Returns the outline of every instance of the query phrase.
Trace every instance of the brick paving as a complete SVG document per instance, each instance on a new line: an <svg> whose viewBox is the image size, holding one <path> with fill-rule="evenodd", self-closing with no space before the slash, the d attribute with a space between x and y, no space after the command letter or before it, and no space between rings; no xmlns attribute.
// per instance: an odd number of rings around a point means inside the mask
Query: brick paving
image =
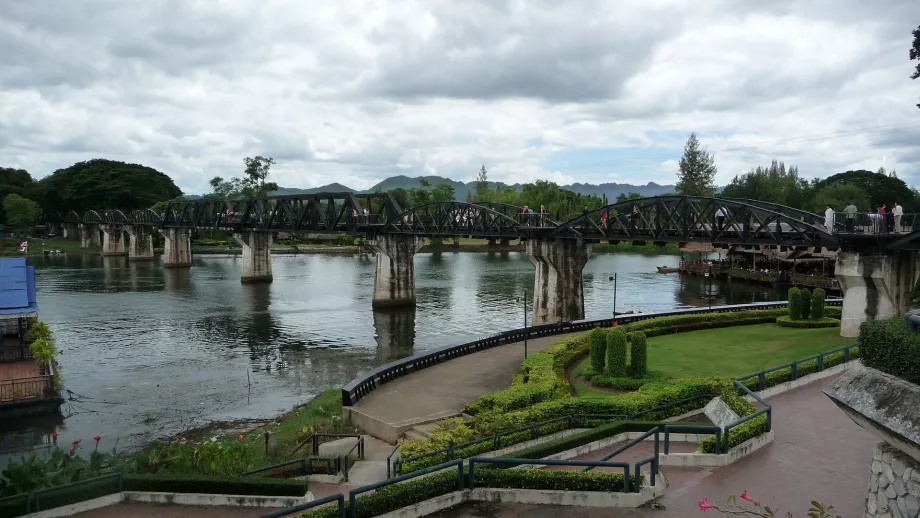
<svg viewBox="0 0 920 518"><path fill-rule="evenodd" d="M26 397L31 397L41 393L45 385L44 380L37 378L41 376L39 364L32 360L4 363L0 363L0 401L6 402Z"/></svg>
<svg viewBox="0 0 920 518"><path fill-rule="evenodd" d="M609 518L653 516L657 518L680 518L699 515L698 502L706 496L712 502L723 502L726 497L747 490L751 496L781 511L777 516L785 516L787 511L803 517L811 500L818 500L834 506L837 513L845 517L861 516L867 492L873 448L878 441L870 434L849 420L821 391L837 378L828 378L772 398L775 442L732 465L721 468L691 469L661 468L669 484L666 495L659 501L664 509L586 509L546 506L479 504L468 504L434 515L441 518L458 518L492 516L504 518L531 518L563 516L591 518L603 516Z"/></svg>

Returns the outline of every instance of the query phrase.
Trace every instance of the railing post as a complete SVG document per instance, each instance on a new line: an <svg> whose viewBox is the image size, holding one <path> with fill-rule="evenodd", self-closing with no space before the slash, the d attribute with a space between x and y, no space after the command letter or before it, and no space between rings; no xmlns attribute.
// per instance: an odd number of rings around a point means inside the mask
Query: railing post
<svg viewBox="0 0 920 518"><path fill-rule="evenodd" d="M817 362L817 371L820 372L824 370L824 355L825 354L821 353L818 355Z"/></svg>
<svg viewBox="0 0 920 518"><path fill-rule="evenodd" d="M850 361L850 347L848 344L844 349L843 354L844 352L844 361L845 363Z"/></svg>
<svg viewBox="0 0 920 518"><path fill-rule="evenodd" d="M356 518L357 514L356 513L356 496L354 492L350 490L349 495L349 503L348 516L351 518Z"/></svg>
<svg viewBox="0 0 920 518"><path fill-rule="evenodd" d="M793 362L790 367L791 381L793 381L797 379L797 363Z"/></svg>
<svg viewBox="0 0 920 518"><path fill-rule="evenodd" d="M772 430L772 406L771 406L767 408L766 417L766 431L769 432Z"/></svg>
<svg viewBox="0 0 920 518"><path fill-rule="evenodd" d="M765 373L764 371L760 371L757 378L758 380L758 391L762 391L766 388Z"/></svg>
<svg viewBox="0 0 920 518"><path fill-rule="evenodd" d="M660 436L659 429L656 428L654 444L655 451L651 475L651 486L655 486L655 477L658 472L659 468L659 456Z"/></svg>
<svg viewBox="0 0 920 518"><path fill-rule="evenodd" d="M458 469L457 490L462 491L465 485L464 483L463 470L463 462L461 461L457 464Z"/></svg>
<svg viewBox="0 0 920 518"><path fill-rule="evenodd" d="M475 461L471 458L469 462L469 482L467 485L470 490L474 489L475 485Z"/></svg>

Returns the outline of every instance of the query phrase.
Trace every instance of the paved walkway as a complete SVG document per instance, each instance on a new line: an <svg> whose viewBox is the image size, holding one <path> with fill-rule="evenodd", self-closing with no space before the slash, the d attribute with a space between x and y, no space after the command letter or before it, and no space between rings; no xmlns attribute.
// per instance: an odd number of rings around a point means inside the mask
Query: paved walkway
<svg viewBox="0 0 920 518"><path fill-rule="evenodd" d="M665 509L642 508L637 510L587 509L521 505L468 504L434 515L443 518L479 517L486 516L531 518L565 516L590 518L597 517L613 518L653 516L659 518L681 518L699 515L698 502L705 497L712 502L723 502L729 494L737 495L746 490L752 497L782 511L777 516L784 516L788 510L796 516L804 516L811 500L818 500L834 506L837 513L847 517L861 516L867 492L873 449L878 440L848 419L821 391L837 378L829 378L771 398L774 410L775 441L750 456L724 468L691 469L661 468L669 484L666 495L659 501Z"/></svg>
<svg viewBox="0 0 920 518"><path fill-rule="evenodd" d="M95 510L75 514L70 516L82 518L146 518L150 517L165 518L181 518L185 517L206 518L251 518L258 517L279 509L257 508L223 507L209 507L162 505L135 503L121 503L115 505Z"/></svg>
<svg viewBox="0 0 920 518"><path fill-rule="evenodd" d="M422 370L384 385L359 401L355 406L356 410L386 423L396 423L418 420L428 420L458 414L467 403L477 400L482 395L509 387L514 373L520 366L524 358L524 342L515 342L465 356ZM579 332L533 339L528 341L528 353L541 351L561 339L583 333Z"/></svg>

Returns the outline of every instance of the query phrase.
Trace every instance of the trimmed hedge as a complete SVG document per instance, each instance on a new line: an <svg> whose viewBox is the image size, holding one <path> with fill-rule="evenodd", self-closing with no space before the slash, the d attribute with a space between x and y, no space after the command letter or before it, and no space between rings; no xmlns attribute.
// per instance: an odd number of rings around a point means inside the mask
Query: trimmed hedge
<svg viewBox="0 0 920 518"><path fill-rule="evenodd" d="M811 302L811 318L814 320L821 320L825 318L825 299L826 295L824 289L818 288L813 292Z"/></svg>
<svg viewBox="0 0 920 518"><path fill-rule="evenodd" d="M624 476L622 472L613 472L593 471L589 472L534 469L502 469L490 468L484 464L476 467L474 475L476 487L516 489L579 491L608 492L622 492L624 488Z"/></svg>
<svg viewBox="0 0 920 518"><path fill-rule="evenodd" d="M805 320L810 319L811 301L811 291L807 288L801 288L801 318Z"/></svg>
<svg viewBox="0 0 920 518"><path fill-rule="evenodd" d="M729 432L729 436L728 447L732 448L748 440L758 436L766 432L766 415L762 415L733 428ZM758 407L747 401L733 390L720 395L728 407L732 409L739 417L744 417L757 411ZM715 437L711 436L699 442L698 451L704 453L717 453L715 447Z"/></svg>
<svg viewBox="0 0 920 518"><path fill-rule="evenodd" d="M639 377L645 376L647 372L647 338L645 332L637 331L631 337L631 350L630 373L632 376Z"/></svg>
<svg viewBox="0 0 920 518"><path fill-rule="evenodd" d="M920 333L914 333L907 329L904 318L894 318L886 320L867 321L861 324L859 336L857 342L863 358L863 363L868 367L874 368L900 378L911 383L920 385Z"/></svg>
<svg viewBox="0 0 920 518"><path fill-rule="evenodd" d="M143 491L177 493L193 493L270 496L304 496L308 488L305 480L251 477L215 477L160 475L138 475L124 476L124 490L131 491Z"/></svg>
<svg viewBox="0 0 920 518"><path fill-rule="evenodd" d="M796 321L801 320L802 316L802 294L800 289L793 287L788 290L788 315L791 320Z"/></svg>
<svg viewBox="0 0 920 518"><path fill-rule="evenodd" d="M648 382L657 380L659 381L664 378L653 378L613 377L602 374L592 373L585 373L584 376L592 385L599 387L617 389L627 391L634 391L639 389Z"/></svg>
<svg viewBox="0 0 920 518"><path fill-rule="evenodd" d="M40 510L46 510L73 504L115 493L118 491L117 479L112 479L94 482L55 491L40 494ZM11 517L26 516L25 497L21 499L15 499L11 501L0 503L0 516Z"/></svg>
<svg viewBox="0 0 920 518"><path fill-rule="evenodd" d="M360 518L370 518L394 511L426 500L452 492L457 490L457 475L456 468L451 468L444 471L380 488L369 494L365 494L357 496L357 509L356 516ZM338 508L336 503L298 515L304 518L338 518ZM350 505L346 498L346 509Z"/></svg>
<svg viewBox="0 0 920 518"><path fill-rule="evenodd" d="M529 448L508 454L508 457L524 459L539 459L620 434L630 432L646 432L655 427L680 423L665 421L620 421L599 426L577 434L561 438Z"/></svg>
<svg viewBox="0 0 920 518"><path fill-rule="evenodd" d="M606 368L604 371L608 376L615 377L624 377L627 373L627 337L624 331L614 328L607 331L607 343Z"/></svg>
<svg viewBox="0 0 920 518"><path fill-rule="evenodd" d="M607 344L607 334L605 330L601 328L596 328L588 333L588 341L590 345L590 363L595 372L604 372L605 368Z"/></svg>
<svg viewBox="0 0 920 518"><path fill-rule="evenodd" d="M782 316L777 318L776 323L779 327L806 329L839 327L840 323L840 320L834 318L824 317L820 319L798 320L792 320L790 316Z"/></svg>

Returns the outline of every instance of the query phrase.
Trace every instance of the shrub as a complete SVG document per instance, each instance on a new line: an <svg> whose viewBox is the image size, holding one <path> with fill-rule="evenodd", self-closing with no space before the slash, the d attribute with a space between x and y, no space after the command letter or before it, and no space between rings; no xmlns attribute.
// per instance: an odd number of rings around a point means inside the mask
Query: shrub
<svg viewBox="0 0 920 518"><path fill-rule="evenodd" d="M456 467L427 476L383 487L370 494L358 495L356 516L360 518L369 518L381 515L439 496L450 493L457 490L457 478ZM338 505L334 505L319 508L300 515L304 518L338 518ZM348 503L346 498L346 508Z"/></svg>
<svg viewBox="0 0 920 518"><path fill-rule="evenodd" d="M124 478L124 490L177 493L229 494L236 495L289 496L304 496L307 491L307 485L305 480L250 477L220 477L153 475L131 475Z"/></svg>
<svg viewBox="0 0 920 518"><path fill-rule="evenodd" d="M633 377L642 377L646 375L647 371L647 338L644 332L639 331L632 334L631 339L631 353L630 372Z"/></svg>
<svg viewBox="0 0 920 518"><path fill-rule="evenodd" d="M646 378L624 377L613 377L602 374L587 373L584 377L592 385L598 387L609 388L627 391L634 391L639 389L648 382L655 380L660 381L668 378Z"/></svg>
<svg viewBox="0 0 920 518"><path fill-rule="evenodd" d="M788 290L788 315L791 320L796 321L801 319L802 315L802 294L800 289L793 287Z"/></svg>
<svg viewBox="0 0 920 518"><path fill-rule="evenodd" d="M607 343L606 338L607 332L601 328L595 328L589 333L588 338L590 346L590 362L593 370L599 373L604 372L605 368Z"/></svg>
<svg viewBox="0 0 920 518"><path fill-rule="evenodd" d="M793 320L788 316L782 316L777 318L776 323L781 327L806 329L817 328L825 328L836 327L840 325L840 320L827 317L819 319L799 320Z"/></svg>
<svg viewBox="0 0 920 518"><path fill-rule="evenodd" d="M811 299L811 291L807 288L801 288L801 318L805 320L810 319Z"/></svg>
<svg viewBox="0 0 920 518"><path fill-rule="evenodd" d="M489 467L485 464L475 467L474 473L475 485L481 487L517 489L558 490L569 491L621 492L624 488L624 475L622 471L616 472L593 471L584 473L576 471L530 469L497 469Z"/></svg>
<svg viewBox="0 0 920 518"><path fill-rule="evenodd" d="M812 293L811 306L811 318L815 320L820 320L825 318L825 301L826 295L824 289L818 288Z"/></svg>
<svg viewBox="0 0 920 518"><path fill-rule="evenodd" d="M612 329L607 332L607 347L606 370L604 371L608 376L619 377L626 376L627 372L626 368L627 358L627 337L624 331L617 329Z"/></svg>
<svg viewBox="0 0 920 518"><path fill-rule="evenodd" d="M766 415L761 415L729 430L728 447L733 448L744 442L760 435L766 432ZM740 396L733 390L722 392L721 396L725 403L730 408L740 417L744 417L757 411L757 407ZM710 436L699 443L698 451L705 453L717 453L715 449L715 436Z"/></svg>
<svg viewBox="0 0 920 518"><path fill-rule="evenodd" d="M792 380L792 367L788 366L778 370L770 372L765 375L765 384L764 388L772 387ZM796 369L796 379L806 375L818 372L818 359L811 359L797 364ZM843 352L838 352L825 355L823 365L825 369L844 363L845 357ZM757 390L757 376L751 376L737 379L751 390ZM860 352L858 348L850 349L850 354L849 358L853 360L860 357Z"/></svg>
<svg viewBox="0 0 920 518"><path fill-rule="evenodd" d="M581 446L627 432L646 432L657 426L662 426L670 424L680 424L664 421L619 421L605 424L577 434L561 438L509 454L512 458L529 459L540 459Z"/></svg>
<svg viewBox="0 0 920 518"><path fill-rule="evenodd" d="M857 341L863 362L866 366L877 369L915 384L920 384L920 333L914 333L906 328L905 321L901 318L894 318L885 320L867 321L860 326L860 332Z"/></svg>

